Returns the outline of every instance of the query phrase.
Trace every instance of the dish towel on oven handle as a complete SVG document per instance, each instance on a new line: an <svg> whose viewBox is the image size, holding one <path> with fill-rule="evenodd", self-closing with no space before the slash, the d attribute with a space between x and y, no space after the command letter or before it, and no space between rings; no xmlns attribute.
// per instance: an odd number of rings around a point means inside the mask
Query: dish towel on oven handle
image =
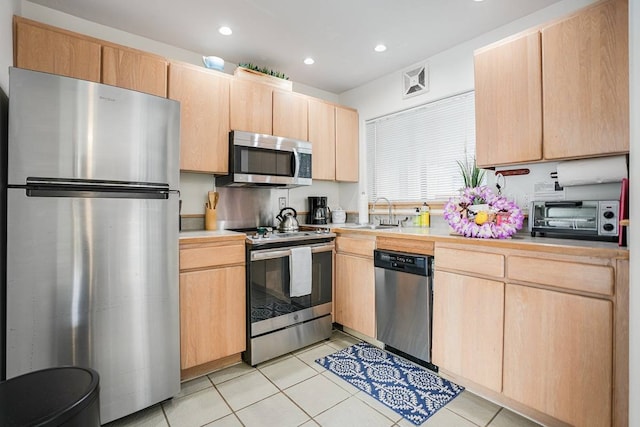
<svg viewBox="0 0 640 427"><path fill-rule="evenodd" d="M299 297L309 295L312 290L312 259L311 248L307 246L308 247L298 247L290 249L291 254L289 258L290 278L290 297Z"/></svg>

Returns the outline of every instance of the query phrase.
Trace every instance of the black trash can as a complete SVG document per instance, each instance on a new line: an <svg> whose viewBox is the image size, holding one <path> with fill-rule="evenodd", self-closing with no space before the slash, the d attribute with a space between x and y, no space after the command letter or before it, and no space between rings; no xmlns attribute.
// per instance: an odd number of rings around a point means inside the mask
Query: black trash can
<svg viewBox="0 0 640 427"><path fill-rule="evenodd" d="M100 426L99 407L99 375L95 370L76 367L57 367L31 372L0 383L0 426L44 426L87 427Z"/></svg>

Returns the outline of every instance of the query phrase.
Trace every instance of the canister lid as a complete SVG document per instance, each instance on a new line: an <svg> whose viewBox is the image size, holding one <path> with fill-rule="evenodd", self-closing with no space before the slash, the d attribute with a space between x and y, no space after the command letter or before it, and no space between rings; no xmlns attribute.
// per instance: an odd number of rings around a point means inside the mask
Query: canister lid
<svg viewBox="0 0 640 427"><path fill-rule="evenodd" d="M57 367L31 372L0 383L0 426L21 426L25 425L54 426L60 425L80 412L98 398L99 382L99 376L96 371L88 368L72 367Z"/></svg>

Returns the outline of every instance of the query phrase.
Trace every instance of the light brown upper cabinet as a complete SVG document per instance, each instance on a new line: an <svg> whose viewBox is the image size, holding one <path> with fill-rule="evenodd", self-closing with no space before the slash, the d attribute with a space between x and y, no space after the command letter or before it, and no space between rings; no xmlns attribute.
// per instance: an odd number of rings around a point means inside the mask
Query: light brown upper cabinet
<svg viewBox="0 0 640 427"><path fill-rule="evenodd" d="M139 51L122 47L104 45L102 48L102 82L107 84L151 94L162 97L167 97L167 60L162 57Z"/></svg>
<svg viewBox="0 0 640 427"><path fill-rule="evenodd" d="M260 133L272 135L272 99L273 89L271 86L247 80L232 79L230 89L230 126L232 130L236 130Z"/></svg>
<svg viewBox="0 0 640 427"><path fill-rule="evenodd" d="M336 105L317 99L309 98L309 140L313 145L313 179L357 182L359 178L358 114L356 110Z"/></svg>
<svg viewBox="0 0 640 427"><path fill-rule="evenodd" d="M336 180L336 144L335 121L335 106L317 99L309 98L308 105L309 111L308 138L312 145L313 154L312 157L312 178L320 180Z"/></svg>
<svg viewBox="0 0 640 427"><path fill-rule="evenodd" d="M168 90L169 98L181 102L180 151L180 169L186 171L223 174L228 172L229 140L229 83L230 79L227 75L190 64L171 62L169 66L169 83Z"/></svg>
<svg viewBox="0 0 640 427"><path fill-rule="evenodd" d="M541 49L540 33L536 31L477 52L474 57L476 120L476 156L478 165L485 166L540 160L542 156L542 90L540 49Z"/></svg>
<svg viewBox="0 0 640 427"><path fill-rule="evenodd" d="M273 135L296 139L304 141L308 141L308 97L292 92L288 92L273 90Z"/></svg>
<svg viewBox="0 0 640 427"><path fill-rule="evenodd" d="M476 95L476 158L479 166L525 163L533 161L584 158L629 152L628 47L628 0L610 0L592 5L564 19L478 50L474 58Z"/></svg>
<svg viewBox="0 0 640 427"><path fill-rule="evenodd" d="M544 159L555 159L623 153L629 152L628 12L627 0L611 0L543 29L542 38L543 115Z"/></svg>
<svg viewBox="0 0 640 427"><path fill-rule="evenodd" d="M88 38L80 37L74 33L15 16L14 17L14 63L16 67L39 71L96 82L100 82L101 62L101 46L99 42Z"/></svg>
<svg viewBox="0 0 640 427"><path fill-rule="evenodd" d="M336 117L335 121L336 137L336 155L335 159L336 169L336 175L335 179L338 181L358 182L359 178L359 155L358 122L358 112L349 108L336 106Z"/></svg>
<svg viewBox="0 0 640 427"><path fill-rule="evenodd" d="M165 58L141 51L114 44L44 24L14 16L14 65L17 67L102 83L147 93L163 97L167 97L167 62Z"/></svg>

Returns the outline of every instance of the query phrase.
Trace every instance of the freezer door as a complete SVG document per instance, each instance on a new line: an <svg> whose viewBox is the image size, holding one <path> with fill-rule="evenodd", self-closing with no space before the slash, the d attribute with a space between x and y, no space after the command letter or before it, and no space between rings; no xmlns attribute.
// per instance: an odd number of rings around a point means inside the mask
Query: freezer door
<svg viewBox="0 0 640 427"><path fill-rule="evenodd" d="M180 391L178 245L178 202L176 193L167 199L83 198L26 197L24 189L8 189L7 266L7 379L31 371L60 365L75 365L95 368L100 376L101 420L103 424L173 396Z"/></svg>
<svg viewBox="0 0 640 427"><path fill-rule="evenodd" d="M10 68L10 85L8 171L8 185L24 185L27 177L129 182L166 183L173 189L179 189L179 102L142 93L101 84L17 68Z"/></svg>

